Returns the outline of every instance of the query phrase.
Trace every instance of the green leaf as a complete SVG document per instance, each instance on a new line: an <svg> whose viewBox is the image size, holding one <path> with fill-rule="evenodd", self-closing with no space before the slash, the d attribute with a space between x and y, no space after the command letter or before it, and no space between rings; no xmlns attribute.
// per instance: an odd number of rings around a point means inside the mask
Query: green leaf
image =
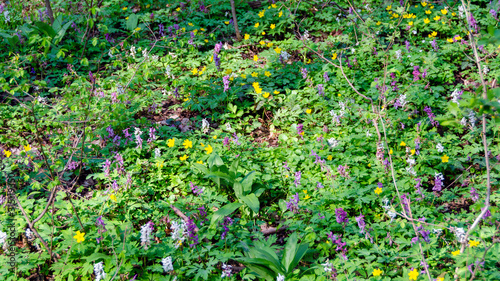
<svg viewBox="0 0 500 281"><path fill-rule="evenodd" d="M54 29L49 25L43 22L35 22L35 28L39 30L39 31L52 38L54 38L56 35L56 33Z"/></svg>
<svg viewBox="0 0 500 281"><path fill-rule="evenodd" d="M288 240L285 246L282 262L282 264L285 268L286 272L290 272L291 268L291 266L293 263L297 249L297 235L295 231L288 239Z"/></svg>
<svg viewBox="0 0 500 281"><path fill-rule="evenodd" d="M216 166L221 166L225 164L218 154L214 153L212 153L207 161L209 167Z"/></svg>
<svg viewBox="0 0 500 281"><path fill-rule="evenodd" d="M235 203L231 203L224 206L214 213L211 220L211 227L214 226L217 221L221 218L229 215L235 211L237 209L243 205L244 204L240 203L234 202Z"/></svg>
<svg viewBox="0 0 500 281"><path fill-rule="evenodd" d="M126 23L126 27L131 31L132 31L137 27L138 21L138 16L135 14L131 14L128 19Z"/></svg>
<svg viewBox="0 0 500 281"><path fill-rule="evenodd" d="M246 196L241 197L241 200L256 214L258 214L260 207L260 203L257 197L253 193Z"/></svg>
<svg viewBox="0 0 500 281"><path fill-rule="evenodd" d="M252 191L252 187L255 176L256 176L255 171L251 171L253 172L248 173L240 182L243 188L243 193L246 194L247 194Z"/></svg>
<svg viewBox="0 0 500 281"><path fill-rule="evenodd" d="M260 277L266 280L270 281L274 281L277 275L276 275L274 271L267 266L261 263L256 263L255 260L263 260L261 259L260 259L238 258L237 260L244 264L247 267L254 272ZM263 263L268 261L265 260L261 261L263 262Z"/></svg>

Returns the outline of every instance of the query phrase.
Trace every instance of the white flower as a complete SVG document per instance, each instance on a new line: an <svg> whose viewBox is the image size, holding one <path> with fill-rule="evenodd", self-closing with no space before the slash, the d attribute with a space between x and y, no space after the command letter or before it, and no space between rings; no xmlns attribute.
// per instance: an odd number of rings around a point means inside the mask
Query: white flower
<svg viewBox="0 0 500 281"><path fill-rule="evenodd" d="M163 258L161 262L164 270L164 272L166 272L174 270L172 262L172 258L169 256L170 257Z"/></svg>
<svg viewBox="0 0 500 281"><path fill-rule="evenodd" d="M104 271L103 264L102 260L101 262L94 264L94 273L96 277L95 280L98 281L99 281L105 278L106 277L106 273Z"/></svg>
<svg viewBox="0 0 500 281"><path fill-rule="evenodd" d="M280 54L283 60L286 61L290 58L290 54L283 50Z"/></svg>
<svg viewBox="0 0 500 281"><path fill-rule="evenodd" d="M147 49L146 47L142 52L142 55L146 58L148 58L148 54Z"/></svg>
<svg viewBox="0 0 500 281"><path fill-rule="evenodd" d="M407 160L406 162L411 166L412 166L416 164L416 161L410 156Z"/></svg>
<svg viewBox="0 0 500 281"><path fill-rule="evenodd" d="M117 85L117 91L119 95L124 94L124 87L121 85Z"/></svg>
<svg viewBox="0 0 500 281"><path fill-rule="evenodd" d="M153 55L152 58L153 61L158 61L159 57L158 55Z"/></svg>
<svg viewBox="0 0 500 281"><path fill-rule="evenodd" d="M402 95L400 95L398 99L398 100L401 105L401 107L404 107L407 103L406 98L406 94Z"/></svg>
<svg viewBox="0 0 500 281"><path fill-rule="evenodd" d="M408 173L413 176L416 176L416 172L412 166L407 167L405 168Z"/></svg>
<svg viewBox="0 0 500 281"><path fill-rule="evenodd" d="M387 213L391 219L391 223L395 217L396 219L397 214L395 212L389 211L387 212L389 213Z"/></svg>
<svg viewBox="0 0 500 281"><path fill-rule="evenodd" d="M181 220L181 222L179 223L175 221L174 220L171 224L172 234L172 236L171 236L174 241L175 248L177 249L182 243L185 239L185 236L187 232L186 227L187 229L186 224L185 222Z"/></svg>
<svg viewBox="0 0 500 281"><path fill-rule="evenodd" d="M305 40L309 40L309 34L307 30L306 29L303 35L303 37Z"/></svg>
<svg viewBox="0 0 500 281"><path fill-rule="evenodd" d="M209 123L206 119L202 119L202 129L203 133L207 133L209 129L210 124Z"/></svg>
<svg viewBox="0 0 500 281"><path fill-rule="evenodd" d="M463 228L456 228L455 230L455 234L459 243L464 243L465 241L465 232Z"/></svg>
<svg viewBox="0 0 500 281"><path fill-rule="evenodd" d="M487 66L483 66L483 74L485 75L489 72L489 68Z"/></svg>
<svg viewBox="0 0 500 281"><path fill-rule="evenodd" d="M366 137L371 137L372 135L368 129L366 132Z"/></svg>
<svg viewBox="0 0 500 281"><path fill-rule="evenodd" d="M333 264L328 260L327 259L326 263L322 264L320 264L324 266L324 271L328 273L332 272L333 270Z"/></svg>
<svg viewBox="0 0 500 281"><path fill-rule="evenodd" d="M108 53L109 57L113 58L115 56L112 55L111 48Z"/></svg>
<svg viewBox="0 0 500 281"><path fill-rule="evenodd" d="M442 144L440 143L439 142L436 146L437 151L440 153L442 153L444 150L444 148Z"/></svg>
<svg viewBox="0 0 500 281"><path fill-rule="evenodd" d="M160 148L155 148L154 152L155 154L155 158L160 158L161 157L161 153Z"/></svg>
<svg viewBox="0 0 500 281"><path fill-rule="evenodd" d="M281 275L283 274L278 274L276 281L284 281L285 280L285 276Z"/></svg>
<svg viewBox="0 0 500 281"><path fill-rule="evenodd" d="M25 232L26 238L31 240L32 239L34 238L33 233L29 227L28 227Z"/></svg>
<svg viewBox="0 0 500 281"><path fill-rule="evenodd" d="M435 171L435 179L439 179L438 178L442 180L443 182L444 180L444 175L443 177L442 173L436 173Z"/></svg>
<svg viewBox="0 0 500 281"><path fill-rule="evenodd" d="M147 249L150 243L152 231L152 227L151 227L149 222L142 226L140 231L141 237L141 245L142 245Z"/></svg>
<svg viewBox="0 0 500 281"><path fill-rule="evenodd" d="M355 49L353 48L351 48L351 53L354 54L355 53Z"/></svg>
<svg viewBox="0 0 500 281"><path fill-rule="evenodd" d="M0 245L4 244L6 240L7 236L7 233L2 231L0 231Z"/></svg>
<svg viewBox="0 0 500 281"><path fill-rule="evenodd" d="M4 11L5 22L10 22L10 18L9 14L10 12L6 10L7 11Z"/></svg>
<svg viewBox="0 0 500 281"><path fill-rule="evenodd" d="M327 140L328 143L331 148L333 148L337 146L338 146L339 142L340 141L333 139L335 138L331 138Z"/></svg>
<svg viewBox="0 0 500 281"><path fill-rule="evenodd" d="M231 132L232 128L230 123L226 123L226 128L229 132L230 130Z"/></svg>
<svg viewBox="0 0 500 281"><path fill-rule="evenodd" d="M231 277L232 273L232 266L230 265L226 265L228 264L223 263L222 268L223 272L222 273L221 278L230 277Z"/></svg>
<svg viewBox="0 0 500 281"><path fill-rule="evenodd" d="M451 95L452 99L451 101L457 104L458 106L459 104L459 102L458 101L461 96L462 92L457 89L455 89L452 93Z"/></svg>
<svg viewBox="0 0 500 281"><path fill-rule="evenodd" d="M439 236L442 232L444 230L440 229L433 229L432 232L437 235Z"/></svg>
<svg viewBox="0 0 500 281"><path fill-rule="evenodd" d="M411 64L409 65L413 67L415 65L413 63L409 63Z"/></svg>
<svg viewBox="0 0 500 281"><path fill-rule="evenodd" d="M463 5L461 5L458 7L459 11L459 17L462 18L464 17L465 7L464 9Z"/></svg>
<svg viewBox="0 0 500 281"><path fill-rule="evenodd" d="M131 46L130 51L130 55L134 58L135 58L136 50L135 46Z"/></svg>
<svg viewBox="0 0 500 281"><path fill-rule="evenodd" d="M413 34L417 34L417 30L413 30L413 32L412 30Z"/></svg>
<svg viewBox="0 0 500 281"><path fill-rule="evenodd" d="M463 117L460 122L460 123L462 126L466 126L467 122L467 119L464 117Z"/></svg>
<svg viewBox="0 0 500 281"><path fill-rule="evenodd" d="M475 125L476 120L477 120L475 116L474 117L474 112L471 110L470 110L468 115L469 119L469 122L473 128Z"/></svg>
<svg viewBox="0 0 500 281"><path fill-rule="evenodd" d="M401 59L401 54L402 50L400 49L396 51L396 58L397 60Z"/></svg>
<svg viewBox="0 0 500 281"><path fill-rule="evenodd" d="M135 132L134 133L136 137L142 135L142 131L137 127L135 127Z"/></svg>
<svg viewBox="0 0 500 281"><path fill-rule="evenodd" d="M425 43L427 41L423 40L422 39L422 43Z"/></svg>

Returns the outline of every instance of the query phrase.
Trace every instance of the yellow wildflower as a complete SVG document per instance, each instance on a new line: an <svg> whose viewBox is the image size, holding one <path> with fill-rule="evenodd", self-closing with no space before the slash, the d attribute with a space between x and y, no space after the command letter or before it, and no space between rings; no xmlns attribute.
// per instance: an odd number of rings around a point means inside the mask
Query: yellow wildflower
<svg viewBox="0 0 500 281"><path fill-rule="evenodd" d="M277 26L275 24L271 24L270 27L272 29L273 29Z"/></svg>
<svg viewBox="0 0 500 281"><path fill-rule="evenodd" d="M261 19L264 15L265 13L265 10L262 11L258 13L258 14Z"/></svg>
<svg viewBox="0 0 500 281"><path fill-rule="evenodd" d="M113 194L111 194L109 198L115 202L117 202L117 199L115 195Z"/></svg>
<svg viewBox="0 0 500 281"><path fill-rule="evenodd" d="M185 149L192 148L192 141L191 141L187 139L183 142L183 147L184 145Z"/></svg>
<svg viewBox="0 0 500 281"><path fill-rule="evenodd" d="M281 10L278 15L280 18L282 16L283 12Z"/></svg>
<svg viewBox="0 0 500 281"><path fill-rule="evenodd" d="M84 241L85 240L84 235L85 235L84 231L83 233L79 231L77 231L75 236L74 237L77 241L77 243L80 243Z"/></svg>
<svg viewBox="0 0 500 281"><path fill-rule="evenodd" d="M123 7L122 10L124 11L128 9L127 7Z"/></svg>
<svg viewBox="0 0 500 281"><path fill-rule="evenodd" d="M275 90L273 93L276 95L280 93L280 92Z"/></svg>
<svg viewBox="0 0 500 281"><path fill-rule="evenodd" d="M276 4L272 4L271 7L273 8L277 8L277 5Z"/></svg>
<svg viewBox="0 0 500 281"><path fill-rule="evenodd" d="M175 10L178 12L182 9L179 7Z"/></svg>
<svg viewBox="0 0 500 281"><path fill-rule="evenodd" d="M391 154L393 154L393 150L391 149L390 148L389 154L393 155Z"/></svg>
<svg viewBox="0 0 500 281"><path fill-rule="evenodd" d="M400 144L400 146L406 146L406 144L403 140Z"/></svg>
<svg viewBox="0 0 500 281"><path fill-rule="evenodd" d="M194 26L193 23L188 23L189 26Z"/></svg>
<svg viewBox="0 0 500 281"><path fill-rule="evenodd" d="M256 28L260 27L259 26L259 23L258 22L253 26Z"/></svg>
<svg viewBox="0 0 500 281"><path fill-rule="evenodd" d="M206 150L206 154L211 154L213 150L214 149L210 146L212 145L208 145L205 149Z"/></svg>
<svg viewBox="0 0 500 281"><path fill-rule="evenodd" d="M218 138L217 137L215 134L213 137L214 140Z"/></svg>
<svg viewBox="0 0 500 281"><path fill-rule="evenodd" d="M379 276L381 275L383 271L379 269L374 269L372 273L373 275L373 276L377 277L375 276Z"/></svg>
<svg viewBox="0 0 500 281"><path fill-rule="evenodd" d="M441 157L443 163L444 163L448 162L449 158L446 154Z"/></svg>
<svg viewBox="0 0 500 281"><path fill-rule="evenodd" d="M311 109L307 109L306 112L307 114L311 114L312 110Z"/></svg>
<svg viewBox="0 0 500 281"><path fill-rule="evenodd" d="M328 161L331 161L333 159L332 155L328 155L327 158Z"/></svg>
<svg viewBox="0 0 500 281"><path fill-rule="evenodd" d="M479 245L480 243L479 241L471 240L470 239L468 243L470 247L474 247Z"/></svg>
<svg viewBox="0 0 500 281"><path fill-rule="evenodd" d="M453 38L457 41L458 41L462 39L462 37L457 35L457 36Z"/></svg>
<svg viewBox="0 0 500 281"><path fill-rule="evenodd" d="M453 39L449 38L446 40L450 43L453 43Z"/></svg>
<svg viewBox="0 0 500 281"><path fill-rule="evenodd" d="M424 18L424 23L426 24L430 23L430 21L427 17L425 20Z"/></svg>
<svg viewBox="0 0 500 281"><path fill-rule="evenodd" d="M377 25L381 25L382 23L383 22L379 21L375 24Z"/></svg>
<svg viewBox="0 0 500 281"><path fill-rule="evenodd" d="M423 1L422 0L421 4L423 7L427 6L427 2Z"/></svg>
<svg viewBox="0 0 500 281"><path fill-rule="evenodd" d="M268 42L267 47L272 47L273 45L273 43L272 42Z"/></svg>
<svg viewBox="0 0 500 281"><path fill-rule="evenodd" d="M275 52L279 54L281 53L281 48L278 47L274 49Z"/></svg>
<svg viewBox="0 0 500 281"><path fill-rule="evenodd" d="M257 77L258 75L258 73L254 72L252 72L251 75L253 77Z"/></svg>
<svg viewBox="0 0 500 281"><path fill-rule="evenodd" d="M258 56L256 55L254 55L253 59L256 63L258 60Z"/></svg>
<svg viewBox="0 0 500 281"><path fill-rule="evenodd" d="M407 24L411 26L412 26L414 22L412 21Z"/></svg>
<svg viewBox="0 0 500 281"><path fill-rule="evenodd" d="M415 151L417 150L413 149L410 151L412 156L413 155L417 152Z"/></svg>
<svg viewBox="0 0 500 281"><path fill-rule="evenodd" d="M264 30L261 34L264 35L266 34Z"/></svg>
<svg viewBox="0 0 500 281"><path fill-rule="evenodd" d="M3 150L5 156L8 158L10 157L12 153L11 152L7 150Z"/></svg>
<svg viewBox="0 0 500 281"><path fill-rule="evenodd" d="M25 152L27 152L31 150L31 148L29 144L25 146L24 147Z"/></svg>
<svg viewBox="0 0 500 281"><path fill-rule="evenodd" d="M172 139L168 139L167 144L168 147L173 147L175 144L175 140L173 137Z"/></svg>
<svg viewBox="0 0 500 281"><path fill-rule="evenodd" d="M426 14L430 14L433 13L429 10L426 10L425 12Z"/></svg>
<svg viewBox="0 0 500 281"><path fill-rule="evenodd" d="M443 15L446 15L448 11L445 9L441 9L443 10L440 10Z"/></svg>
<svg viewBox="0 0 500 281"><path fill-rule="evenodd" d="M182 155L179 159L182 161L184 161L190 156L185 155L183 157Z"/></svg>
<svg viewBox="0 0 500 281"><path fill-rule="evenodd" d="M378 195L381 193L382 193L382 188L378 187L377 187L374 192Z"/></svg>
<svg viewBox="0 0 500 281"><path fill-rule="evenodd" d="M433 18L435 21L439 21L440 20L440 16L436 16Z"/></svg>
<svg viewBox="0 0 500 281"><path fill-rule="evenodd" d="M332 56L332 60L336 60L337 56L337 53L334 53Z"/></svg>
<svg viewBox="0 0 500 281"><path fill-rule="evenodd" d="M391 10L392 6L393 5L388 5L390 6L386 7L386 10L389 10L387 11Z"/></svg>
<svg viewBox="0 0 500 281"><path fill-rule="evenodd" d="M229 25L230 22L229 21L225 21L223 22L227 25Z"/></svg>
<svg viewBox="0 0 500 281"><path fill-rule="evenodd" d="M191 72L194 74L192 75L196 75L198 73L198 69L196 68L194 68Z"/></svg>
<svg viewBox="0 0 500 281"><path fill-rule="evenodd" d="M264 41L260 41L259 44L261 45L265 45L265 42Z"/></svg>
<svg viewBox="0 0 500 281"><path fill-rule="evenodd" d="M136 32L140 31L141 29L142 28L138 27L134 29Z"/></svg>
<svg viewBox="0 0 500 281"><path fill-rule="evenodd" d="M456 256L460 254L460 250L455 250L457 251L451 252L453 255L454 256Z"/></svg>
<svg viewBox="0 0 500 281"><path fill-rule="evenodd" d="M196 163L201 164L203 164L203 161L199 160L201 161L197 161Z"/></svg>
<svg viewBox="0 0 500 281"><path fill-rule="evenodd" d="M272 74L268 71L265 71L264 75L265 73L265 76L270 77L271 75Z"/></svg>
<svg viewBox="0 0 500 281"><path fill-rule="evenodd" d="M264 98L268 98L270 95L270 93L266 92L264 92L263 95Z"/></svg>
<svg viewBox="0 0 500 281"><path fill-rule="evenodd" d="M251 37L250 36L249 34L245 34L244 39L247 40Z"/></svg>
<svg viewBox="0 0 500 281"><path fill-rule="evenodd" d="M408 273L409 277L409 280L417 280L417 278L419 275L419 273L415 267L411 272Z"/></svg>

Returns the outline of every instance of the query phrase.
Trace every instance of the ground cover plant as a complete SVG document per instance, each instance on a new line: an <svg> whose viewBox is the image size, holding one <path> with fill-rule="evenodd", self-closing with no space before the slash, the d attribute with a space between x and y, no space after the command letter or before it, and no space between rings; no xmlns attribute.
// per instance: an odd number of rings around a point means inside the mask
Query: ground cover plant
<svg viewBox="0 0 500 281"><path fill-rule="evenodd" d="M43 1L0 2L0 87L0 205L0 274L2 280L473 280L500 280L499 184L500 158L499 18L500 1L469 0L402 1L231 1L227 0L176 1Z"/></svg>

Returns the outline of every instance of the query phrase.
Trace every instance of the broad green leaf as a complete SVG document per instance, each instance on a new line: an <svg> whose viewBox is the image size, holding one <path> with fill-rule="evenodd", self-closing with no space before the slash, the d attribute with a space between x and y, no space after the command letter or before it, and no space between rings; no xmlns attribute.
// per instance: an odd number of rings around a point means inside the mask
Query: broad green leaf
<svg viewBox="0 0 500 281"><path fill-rule="evenodd" d="M232 213L241 206L243 205L243 204L235 202L233 203L231 203L224 206L214 213L211 220L211 227L215 225L215 224L219 219L229 215Z"/></svg>
<svg viewBox="0 0 500 281"><path fill-rule="evenodd" d="M138 21L138 16L135 14L131 14L128 19L126 23L126 26L128 30L132 31L137 27Z"/></svg>
<svg viewBox="0 0 500 281"><path fill-rule="evenodd" d="M255 195L256 194L249 194L249 195L241 197L241 200L256 214L258 214L260 207L260 203L258 199Z"/></svg>

